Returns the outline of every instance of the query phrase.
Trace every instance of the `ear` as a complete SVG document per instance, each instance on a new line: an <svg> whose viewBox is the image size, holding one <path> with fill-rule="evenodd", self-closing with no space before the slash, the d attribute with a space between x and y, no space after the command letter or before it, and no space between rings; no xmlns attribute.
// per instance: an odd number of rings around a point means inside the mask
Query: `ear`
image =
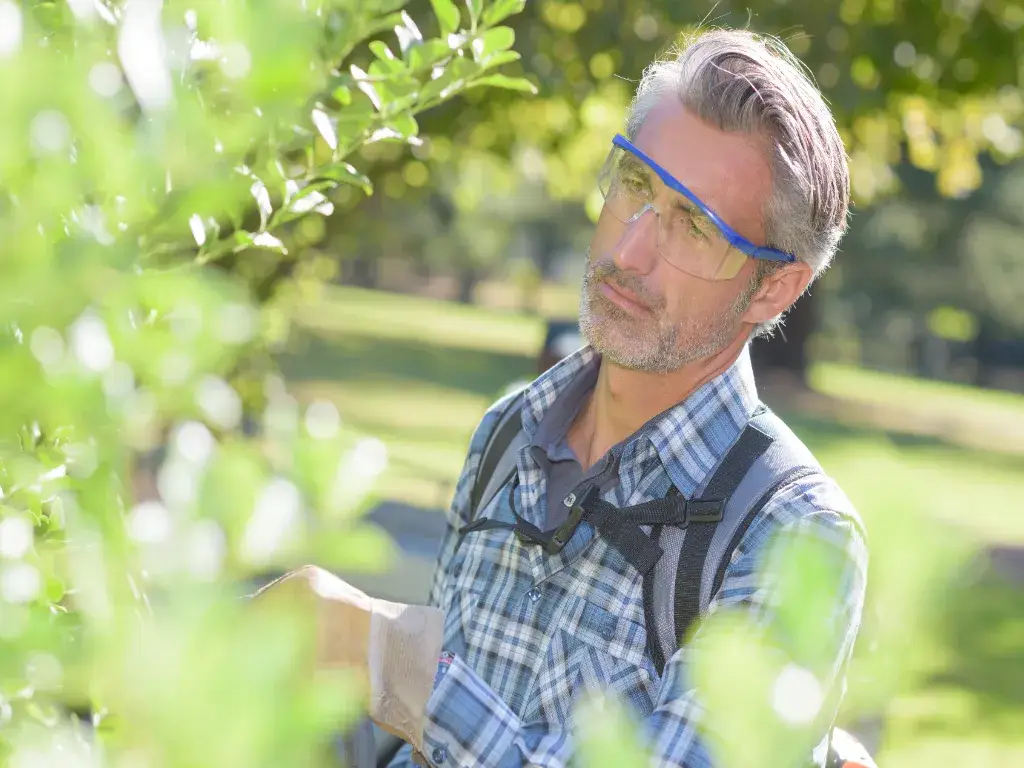
<svg viewBox="0 0 1024 768"><path fill-rule="evenodd" d="M758 324L768 321L789 309L807 288L813 276L813 272L810 266L802 262L797 262L785 266L765 276L753 299L741 319L749 324Z"/></svg>

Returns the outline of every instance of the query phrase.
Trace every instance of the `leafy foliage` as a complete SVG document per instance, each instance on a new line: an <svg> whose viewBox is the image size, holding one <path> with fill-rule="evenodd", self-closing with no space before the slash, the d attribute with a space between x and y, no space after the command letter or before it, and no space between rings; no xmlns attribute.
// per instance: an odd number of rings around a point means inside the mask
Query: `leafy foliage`
<svg viewBox="0 0 1024 768"><path fill-rule="evenodd" d="M8 238L0 278L4 404L0 433L0 762L75 765L143 763L160 766L323 764L328 737L358 712L359 684L338 679L308 681L301 671L311 637L299 623L246 610L237 598L255 578L305 560L377 568L387 561L388 542L357 519L386 457L380 442L342 427L332 403L316 402L302 414L267 360L302 298L301 251L313 222L331 214L342 191L373 192L354 154L370 144L418 145L417 115L475 86L531 87L513 78L491 80L512 57L512 30L498 25L515 5L470 3L469 28L451 3L435 3L441 35L425 35L400 0L234 0L0 3L0 225ZM76 718L85 715L101 738L93 742Z"/></svg>

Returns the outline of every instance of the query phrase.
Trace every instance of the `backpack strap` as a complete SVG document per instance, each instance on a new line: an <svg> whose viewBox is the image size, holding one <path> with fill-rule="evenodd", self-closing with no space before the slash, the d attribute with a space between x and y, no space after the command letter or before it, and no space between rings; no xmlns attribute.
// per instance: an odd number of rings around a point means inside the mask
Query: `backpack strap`
<svg viewBox="0 0 1024 768"><path fill-rule="evenodd" d="M471 493L469 514L467 523L475 520L480 510L486 506L515 470L518 451L528 441L522 427L521 415L525 389L510 397L487 441L483 450Z"/></svg>
<svg viewBox="0 0 1024 768"><path fill-rule="evenodd" d="M701 612L700 585L717 526L704 525L688 528L683 540L676 572L676 586L674 598L674 612L675 637L681 639L687 636L690 627ZM738 486L755 462L772 443L772 438L748 423L700 497L707 500L730 501Z"/></svg>
<svg viewBox="0 0 1024 768"><path fill-rule="evenodd" d="M781 420L765 406L759 406L698 497L702 501L725 501L722 517L718 523L690 526L685 531L668 525L652 533L666 554L645 578L644 595L649 651L659 673L687 636L696 620L706 611L714 595L720 587L734 551L767 502L784 486L801 477L821 472L820 467L806 448ZM678 490L671 488L669 494L678 494Z"/></svg>

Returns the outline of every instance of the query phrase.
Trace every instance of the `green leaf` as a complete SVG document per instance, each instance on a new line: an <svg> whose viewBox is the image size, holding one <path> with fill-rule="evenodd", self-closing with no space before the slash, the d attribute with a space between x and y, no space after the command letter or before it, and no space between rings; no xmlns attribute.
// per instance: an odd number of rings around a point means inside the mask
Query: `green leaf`
<svg viewBox="0 0 1024 768"><path fill-rule="evenodd" d="M284 208L279 211L274 223L278 226L312 213L323 215L330 215L333 211L333 204L323 195L323 191L335 189L339 183L332 180L322 180L308 184L294 192L285 202Z"/></svg>
<svg viewBox="0 0 1024 768"><path fill-rule="evenodd" d="M329 165L319 170L318 177L328 179L360 188L368 195L373 195L373 185L369 178L347 162L340 162Z"/></svg>
<svg viewBox="0 0 1024 768"><path fill-rule="evenodd" d="M236 250L243 249L252 245L253 243L254 233L242 230L235 230L232 236L236 244Z"/></svg>
<svg viewBox="0 0 1024 768"><path fill-rule="evenodd" d="M469 85L473 76L480 72L480 64L467 57L457 57L451 62L440 76L426 83L421 91L420 96L422 101L430 101L438 97L448 98L457 93Z"/></svg>
<svg viewBox="0 0 1024 768"><path fill-rule="evenodd" d="M504 26L489 29L472 41L472 48L474 56L478 61L486 60L488 56L503 52L511 48L515 41L515 34L513 29Z"/></svg>
<svg viewBox="0 0 1024 768"><path fill-rule="evenodd" d="M482 21L485 26L491 26L500 22L510 16L522 12L526 4L526 0L497 0L483 12Z"/></svg>
<svg viewBox="0 0 1024 768"><path fill-rule="evenodd" d="M337 530L321 530L311 543L313 560L317 562L336 562L345 563L345 568L353 572L378 573L386 571L394 561L397 554L395 545L385 531L375 525L360 524L352 526L346 526ZM361 506L368 507L369 501Z"/></svg>
<svg viewBox="0 0 1024 768"><path fill-rule="evenodd" d="M383 41L375 40L369 44L370 50L376 55L378 60L371 63L368 68L371 75L396 75L404 73L406 69L403 61L395 57L393 53L390 49Z"/></svg>
<svg viewBox="0 0 1024 768"><path fill-rule="evenodd" d="M359 33L357 36L359 42L375 36L382 32L393 30L395 26L403 23L403 18L401 12L395 12L378 18L367 21L356 27ZM343 56L342 60L348 56Z"/></svg>
<svg viewBox="0 0 1024 768"><path fill-rule="evenodd" d="M455 32L458 28L461 20L461 16L458 9L453 0L431 0L432 7L437 18L442 36L446 36Z"/></svg>
<svg viewBox="0 0 1024 768"><path fill-rule="evenodd" d="M374 87L381 100L385 105L389 100L386 94L388 90L388 86L391 78L400 77L404 68L401 62L375 60L370 63L367 69L368 75L374 80Z"/></svg>
<svg viewBox="0 0 1024 768"><path fill-rule="evenodd" d="M502 51L486 58L480 62L483 69L491 69L498 66L520 60L522 55L515 51Z"/></svg>
<svg viewBox="0 0 1024 768"><path fill-rule="evenodd" d="M614 766L618 768L639 768L650 764L639 736L637 723L631 721L629 714L620 701L605 693L594 691L582 696L576 706L576 715L581 726L579 730L579 749L585 765L594 766Z"/></svg>
<svg viewBox="0 0 1024 768"><path fill-rule="evenodd" d="M278 252L285 254L289 253L280 239L268 232L261 232L252 237L252 244L257 247L267 250Z"/></svg>
<svg viewBox="0 0 1024 768"><path fill-rule="evenodd" d="M369 80L366 72L353 63L350 67L351 73L356 82L357 86L372 102L375 109L380 110L383 104L383 101L378 91Z"/></svg>
<svg viewBox="0 0 1024 768"><path fill-rule="evenodd" d="M452 55L452 51L446 41L433 39L410 49L408 60L410 70L418 71L431 67L448 58Z"/></svg>
<svg viewBox="0 0 1024 768"><path fill-rule="evenodd" d="M451 73L454 78L469 78L481 71L480 64L467 56L459 56L451 62L446 71Z"/></svg>
<svg viewBox="0 0 1024 768"><path fill-rule="evenodd" d="M395 61L395 56L387 45L387 44L380 40L374 40L369 43L369 48L381 61Z"/></svg>
<svg viewBox="0 0 1024 768"><path fill-rule="evenodd" d="M394 27L394 31L399 42L400 48L403 58L405 58L411 49L423 44L422 34L412 18L404 11L400 12L405 23Z"/></svg>
<svg viewBox="0 0 1024 768"><path fill-rule="evenodd" d="M61 579L56 576L51 574L46 578L44 590L45 598L49 603L57 603L61 601L65 595L66 589L65 585Z"/></svg>
<svg viewBox="0 0 1024 768"><path fill-rule="evenodd" d="M376 13L387 13L396 11L406 5L409 0L369 0L362 0L362 6L361 10Z"/></svg>
<svg viewBox="0 0 1024 768"><path fill-rule="evenodd" d="M409 114L400 114L387 122L384 126L395 134L392 138L400 139L406 141L417 136L419 131L419 127L417 122L413 116Z"/></svg>
<svg viewBox="0 0 1024 768"><path fill-rule="evenodd" d="M347 106L351 104L352 98L352 93L350 88L345 85L338 85L332 92L332 96L343 106Z"/></svg>
<svg viewBox="0 0 1024 768"><path fill-rule="evenodd" d="M528 80L524 78L518 78L500 74L493 74L473 80L467 87L488 86L536 94L537 90L536 86Z"/></svg>
<svg viewBox="0 0 1024 768"><path fill-rule="evenodd" d="M466 0L466 5L469 11L472 24L475 26L478 22L483 8L483 0Z"/></svg>

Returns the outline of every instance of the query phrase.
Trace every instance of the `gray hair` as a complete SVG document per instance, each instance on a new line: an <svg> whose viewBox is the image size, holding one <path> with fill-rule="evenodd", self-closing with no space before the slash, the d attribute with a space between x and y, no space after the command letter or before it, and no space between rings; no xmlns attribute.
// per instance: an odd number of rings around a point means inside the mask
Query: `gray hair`
<svg viewBox="0 0 1024 768"><path fill-rule="evenodd" d="M720 129L763 136L771 142L772 191L763 214L768 245L790 253L811 267L815 279L828 267L846 230L849 201L849 175L846 152L828 106L803 65L779 39L742 30L709 29L695 32L663 58L646 67L627 116L626 135L634 140L651 108L669 93L675 94L689 111ZM769 335L781 321L781 316L755 329L755 335ZM757 283L775 264L759 262Z"/></svg>

